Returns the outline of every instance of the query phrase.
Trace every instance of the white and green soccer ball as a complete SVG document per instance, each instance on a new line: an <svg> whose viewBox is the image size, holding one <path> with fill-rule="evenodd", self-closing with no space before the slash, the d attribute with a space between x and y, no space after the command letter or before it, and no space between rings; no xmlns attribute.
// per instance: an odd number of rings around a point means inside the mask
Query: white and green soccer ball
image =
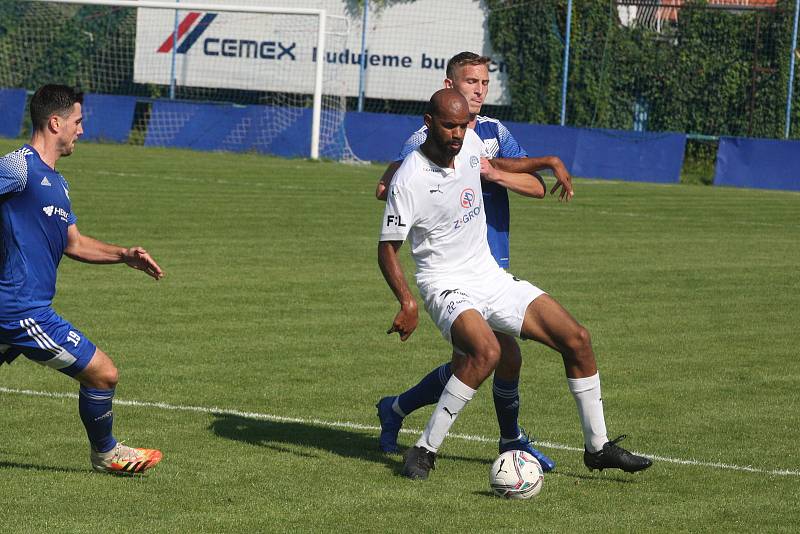
<svg viewBox="0 0 800 534"><path fill-rule="evenodd" d="M529 499L539 494L542 488L544 475L540 463L531 455L525 451L511 450L500 454L493 464L489 476L490 487L496 495L509 499Z"/></svg>

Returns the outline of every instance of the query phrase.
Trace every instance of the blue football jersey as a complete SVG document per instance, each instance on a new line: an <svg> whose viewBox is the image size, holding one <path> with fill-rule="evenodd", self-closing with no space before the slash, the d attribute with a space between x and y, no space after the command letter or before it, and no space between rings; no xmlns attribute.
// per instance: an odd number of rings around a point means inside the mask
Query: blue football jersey
<svg viewBox="0 0 800 534"><path fill-rule="evenodd" d="M487 237L491 252L500 267L508 270L509 264L509 236L510 216L507 190L503 186L490 182L482 181L485 212L487 219ZM485 151L493 158L514 158L527 157L527 152L521 148L517 141L505 126L498 120L478 115L474 130L483 142ZM397 160L401 160L418 148L427 139L427 127L423 126L413 134L404 144Z"/></svg>
<svg viewBox="0 0 800 534"><path fill-rule="evenodd" d="M71 209L68 184L60 174L43 162L36 151L28 144L0 158L0 319L11 320L28 315L34 311L49 307L55 293L57 268L67 243L67 228L77 220Z"/></svg>

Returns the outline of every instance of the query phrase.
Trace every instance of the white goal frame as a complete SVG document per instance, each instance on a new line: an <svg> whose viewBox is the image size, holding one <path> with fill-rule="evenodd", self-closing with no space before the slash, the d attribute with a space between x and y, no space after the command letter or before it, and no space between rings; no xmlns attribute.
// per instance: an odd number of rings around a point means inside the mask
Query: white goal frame
<svg viewBox="0 0 800 534"><path fill-rule="evenodd" d="M319 159L323 75L325 52L326 17L327 13L325 9L267 7L259 6L229 5L208 3L178 2L164 2L149 0L29 0L45 3L54 3L154 9L174 10L176 14L181 10L193 10L227 12L271 14L306 15L318 17L317 54L313 100L310 152L311 159Z"/></svg>

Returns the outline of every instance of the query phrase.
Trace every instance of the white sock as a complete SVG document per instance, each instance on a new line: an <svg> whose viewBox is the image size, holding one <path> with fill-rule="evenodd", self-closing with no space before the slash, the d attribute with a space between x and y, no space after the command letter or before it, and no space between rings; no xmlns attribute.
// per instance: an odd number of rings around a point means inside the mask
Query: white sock
<svg viewBox="0 0 800 534"><path fill-rule="evenodd" d="M575 379L567 378L569 388L575 399L582 427L586 449L590 452L597 452L601 450L604 444L608 441L602 403L599 373L589 377Z"/></svg>
<svg viewBox="0 0 800 534"><path fill-rule="evenodd" d="M476 390L469 387L453 375L449 379L431 416L422 435L415 445L424 448L432 452L437 452L457 416L474 396Z"/></svg>

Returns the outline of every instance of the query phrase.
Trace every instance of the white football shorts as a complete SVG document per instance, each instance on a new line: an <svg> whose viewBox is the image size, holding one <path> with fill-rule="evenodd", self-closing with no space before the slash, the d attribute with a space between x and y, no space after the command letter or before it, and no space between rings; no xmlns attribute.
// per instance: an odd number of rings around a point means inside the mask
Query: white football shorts
<svg viewBox="0 0 800 534"><path fill-rule="evenodd" d="M447 341L452 344L451 329L454 322L463 311L473 309L479 312L493 330L519 337L528 304L546 292L526 281L518 278L499 267L495 270L469 279L462 278L447 280L441 279L417 283L427 311Z"/></svg>

